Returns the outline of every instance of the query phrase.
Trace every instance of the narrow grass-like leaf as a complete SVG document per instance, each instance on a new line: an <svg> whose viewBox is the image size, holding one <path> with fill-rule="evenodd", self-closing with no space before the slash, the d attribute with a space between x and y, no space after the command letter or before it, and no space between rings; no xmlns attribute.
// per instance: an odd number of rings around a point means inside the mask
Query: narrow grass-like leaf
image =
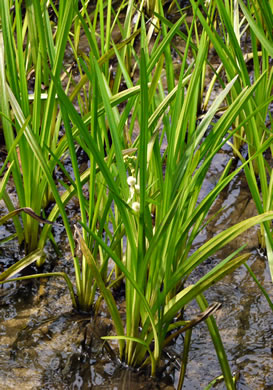
<svg viewBox="0 0 273 390"><path fill-rule="evenodd" d="M240 5L248 21L250 26L253 30L256 36L257 36L261 43L267 51L270 56L273 57L273 45L266 37L264 33L260 27L257 24L251 15L248 9L242 0L239 0Z"/></svg>
<svg viewBox="0 0 273 390"><path fill-rule="evenodd" d="M31 208L25 207L17 209L16 209L11 212L0 218L0 225L1 225L10 219L22 212L23 212L29 215L34 219L40 222L41 223L52 224L53 222L47 220L42 218L34 212Z"/></svg>
<svg viewBox="0 0 273 390"><path fill-rule="evenodd" d="M4 283L16 281L29 280L37 278L54 277L63 277L66 282L69 289L70 294L73 306L75 309L77 306L77 304L73 288L73 286L68 276L65 272L54 272L50 273L47 273L35 274L13 278L3 278L4 273L0 274L0 284L4 284ZM31 254L28 256L29 260L28 258L29 263L27 264L26 258L22 259L23 260L25 265L22 264L22 268L20 270L18 266L18 271L14 272L11 276L17 273L23 269L27 266L36 261L40 258L38 254L40 250L38 250L37 255ZM32 256L31 260L29 256Z"/></svg>
<svg viewBox="0 0 273 390"><path fill-rule="evenodd" d="M27 256L17 262L11 266L6 270L0 274L0 281L5 281L9 279L13 276L18 273L25 268L38 260L45 255L42 249L38 249L33 252Z"/></svg>
<svg viewBox="0 0 273 390"><path fill-rule="evenodd" d="M218 328L215 320L213 317L209 317L206 321L209 330L218 358L223 374L225 381L225 383L227 390L235 390L235 386L230 368L228 362L224 347L222 342ZM204 296L201 294L196 297L196 300L201 310L205 310L208 305L206 300Z"/></svg>
<svg viewBox="0 0 273 390"><path fill-rule="evenodd" d="M113 297L109 289L107 289L103 281L99 271L96 263L92 255L85 242L82 238L80 233L76 226L75 226L77 237L81 250L87 261L94 277L107 304L110 313L112 318L118 335L123 336L124 334L123 329L123 325ZM120 347L120 355L122 359L123 354L124 344L120 338L119 349Z"/></svg>
<svg viewBox="0 0 273 390"><path fill-rule="evenodd" d="M0 198L1 200L3 196L3 192L5 189L10 175L13 163L14 162L12 162L5 173L4 177L0 180ZM0 220L0 225L1 223L1 218Z"/></svg>

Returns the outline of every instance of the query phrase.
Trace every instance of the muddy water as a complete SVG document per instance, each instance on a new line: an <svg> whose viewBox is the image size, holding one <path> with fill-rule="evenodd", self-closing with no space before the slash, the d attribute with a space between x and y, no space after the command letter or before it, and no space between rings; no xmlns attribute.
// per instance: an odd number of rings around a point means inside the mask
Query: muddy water
<svg viewBox="0 0 273 390"><path fill-rule="evenodd" d="M183 340L181 336L163 355L162 364L166 368L160 377L153 379L143 373L137 373L120 365L109 356L99 337L112 332L112 325L106 310L94 321L91 317L73 312L69 295L63 280L54 278L47 280L6 284L0 291L0 389L92 389L175 389L177 384L179 375L179 357L183 348ZM232 370L240 374L236 389L273 389L273 337L272 313L265 300L243 266L207 292L206 296L209 302L222 302L222 308L217 312L216 317ZM223 229L243 219L255 215L255 208L242 175L238 175L230 184L217 200L214 206L215 211L221 207L225 207L223 213L207 228L196 242L196 247ZM194 329L184 389L201 389L213 379L221 373L210 337L205 324L201 323ZM193 277L198 278L214 266L220 258L226 257L231 251L244 243L248 243L247 249L252 253L249 263L273 300L273 291L266 259L258 252L257 227L233 242L216 257L210 258L201 266ZM73 264L69 252L65 252L62 258L58 259L48 246L47 270L66 271L73 278ZM231 154L226 149L216 156L204 186L204 194L211 190L218 176ZM20 257L20 252L14 243L8 243L0 248L0 267L5 268ZM198 307L193 304L186 309L186 317L190 319L198 312ZM0 229L1 238L12 231L12 223ZM64 240L65 232L59 227L56 233L60 242ZM223 389L225 385L219 384L217 388ZM5 212L1 203L1 214ZM71 213L76 210L73 205Z"/></svg>

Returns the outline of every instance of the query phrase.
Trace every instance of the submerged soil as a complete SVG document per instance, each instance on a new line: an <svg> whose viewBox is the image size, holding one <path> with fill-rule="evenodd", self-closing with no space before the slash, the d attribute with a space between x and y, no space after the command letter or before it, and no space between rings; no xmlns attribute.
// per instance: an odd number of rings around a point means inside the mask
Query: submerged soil
<svg viewBox="0 0 273 390"><path fill-rule="evenodd" d="M111 358L99 336L112 333L112 324L105 307L96 321L91 315L75 313L72 308L69 294L64 281L56 278L6 284L0 288L0 389L19 389L23 390L46 389L136 389L175 389L178 383L180 358L183 348L183 339L181 335L175 343L167 348L162 359L162 374L153 380L148 373L136 372L121 365L118 361ZM273 337L272 313L266 301L244 267L240 268L208 291L205 295L209 302L221 302L223 307L216 313L216 318L232 370L239 375L236 389L273 389ZM222 214L207 228L195 243L196 247L225 228L257 213L243 177L239 175L230 184L217 200L214 206L215 210L224 207ZM205 323L201 323L194 328L184 389L202 389L214 378L222 374ZM272 285L266 259L259 250L256 227L233 242L216 257L210 258L200 266L193 278L198 278L210 269L218 262L244 243L248 243L247 250L251 252L249 263L262 284L273 299ZM63 243L63 255L59 259L48 245L45 270L66 271L73 279L73 262L64 242L65 231L58 227L55 233L59 243ZM215 157L203 189L203 195L213 189L214 183L230 155L230 151L224 150ZM20 249L11 241L0 248L0 265L3 269L21 257ZM193 304L186 308L186 318L191 319L198 311L198 307ZM0 237L8 235L13 230L12 223L0 227ZM78 212L76 205L72 204L70 209L71 217ZM220 383L216 388L223 389L224 385ZM6 211L1 203L1 214Z"/></svg>

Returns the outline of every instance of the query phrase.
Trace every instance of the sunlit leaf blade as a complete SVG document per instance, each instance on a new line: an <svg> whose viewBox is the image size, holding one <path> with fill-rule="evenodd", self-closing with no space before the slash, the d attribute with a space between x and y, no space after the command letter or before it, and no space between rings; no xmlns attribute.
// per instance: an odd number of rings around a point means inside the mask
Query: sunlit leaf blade
<svg viewBox="0 0 273 390"><path fill-rule="evenodd" d="M42 249L37 249L37 250L33 252L24 258L20 260L11 266L5 271L0 274L0 281L5 281L9 279L21 271L25 268L38 260L45 255Z"/></svg>
<svg viewBox="0 0 273 390"><path fill-rule="evenodd" d="M260 41L261 43L267 51L269 55L273 58L273 41L269 41L264 32L258 25L253 18L248 9L242 0L239 0L240 5L248 21L250 26L253 30L255 34Z"/></svg>

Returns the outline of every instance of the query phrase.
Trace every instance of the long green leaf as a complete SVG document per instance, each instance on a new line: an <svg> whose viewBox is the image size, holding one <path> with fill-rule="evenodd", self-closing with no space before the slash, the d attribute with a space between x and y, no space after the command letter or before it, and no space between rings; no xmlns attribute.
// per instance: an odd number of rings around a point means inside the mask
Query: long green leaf
<svg viewBox="0 0 273 390"><path fill-rule="evenodd" d="M224 347L221 338L215 319L211 315L206 321L211 337L213 341L214 345L218 358L222 371L224 377L227 390L235 390L235 386L230 368L228 362ZM208 305L206 299L201 293L196 299L199 306L201 310L205 310Z"/></svg>
<svg viewBox="0 0 273 390"><path fill-rule="evenodd" d="M261 43L267 51L270 56L273 57L273 42L268 40L265 35L261 28L259 27L251 15L248 9L242 0L239 0L240 5L248 21L250 26Z"/></svg>

